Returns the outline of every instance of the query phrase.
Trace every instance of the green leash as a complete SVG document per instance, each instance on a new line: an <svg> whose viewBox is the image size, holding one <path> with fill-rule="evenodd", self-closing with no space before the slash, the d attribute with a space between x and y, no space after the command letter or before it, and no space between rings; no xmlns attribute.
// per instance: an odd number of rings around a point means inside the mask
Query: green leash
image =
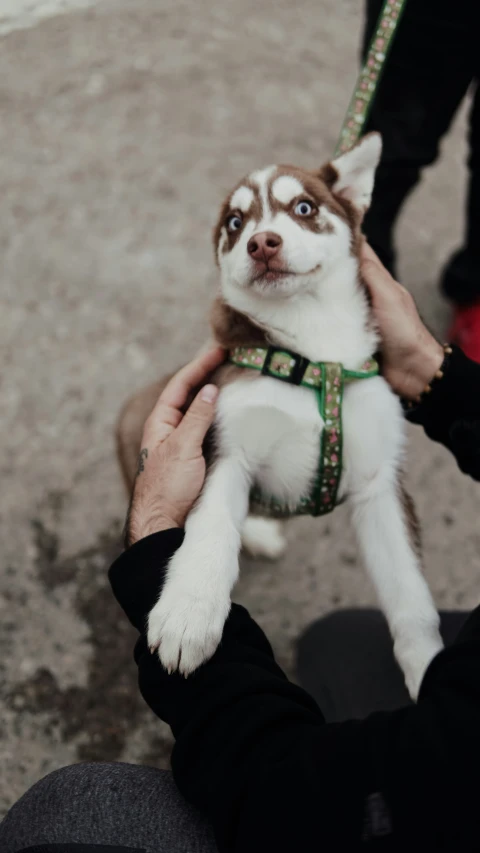
<svg viewBox="0 0 480 853"><path fill-rule="evenodd" d="M371 40L364 64L356 82L356 86L347 111L335 152L335 158L353 147L358 141L363 131L371 109L388 54L392 46L396 31L406 4L406 0L385 0L384 4Z"/></svg>
<svg viewBox="0 0 480 853"><path fill-rule="evenodd" d="M263 375L313 390L316 394L319 412L324 425L317 472L310 495L302 497L296 507L282 505L275 497L263 494L257 486L251 491L251 504L254 511L278 517L302 514L317 516L332 512L337 502L337 495L342 469L343 430L342 425L342 412L343 392L345 383L373 377L379 374L378 364L372 357L357 371L347 370L339 363L317 363L284 349L252 347L237 347L229 352L229 361L239 367L257 370Z"/></svg>
<svg viewBox="0 0 480 853"><path fill-rule="evenodd" d="M251 491L251 505L253 510L278 517L285 517L297 514L322 515L330 512L335 508L342 469L343 434L342 415L343 394L345 383L379 375L378 363L372 358L357 371L348 371L339 363L315 363L285 349L249 347L237 347L230 352L229 361L238 366L258 370L264 375L311 389L316 393L319 412L324 424L317 472L311 494L302 498L296 507L282 505L275 497L264 495L256 485ZM397 27L407 0L385 0L368 51L346 114L335 152L336 157L352 148L358 141L365 126Z"/></svg>

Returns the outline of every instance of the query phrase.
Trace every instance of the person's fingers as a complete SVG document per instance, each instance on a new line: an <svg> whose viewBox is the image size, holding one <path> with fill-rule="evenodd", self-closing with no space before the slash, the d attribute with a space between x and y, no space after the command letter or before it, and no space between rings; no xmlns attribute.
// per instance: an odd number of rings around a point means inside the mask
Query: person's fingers
<svg viewBox="0 0 480 853"><path fill-rule="evenodd" d="M182 408L186 403L191 392L205 381L210 373L224 361L226 353L224 349L217 347L201 355L188 364L177 373L170 381L163 391L159 398L157 405L163 405L177 409Z"/></svg>
<svg viewBox="0 0 480 853"><path fill-rule="evenodd" d="M144 426L142 441L142 446L161 443L167 439L175 430L182 419L182 413L177 410L170 407L158 407L155 412L150 415Z"/></svg>
<svg viewBox="0 0 480 853"><path fill-rule="evenodd" d="M173 432L180 423L183 417L182 412L175 408L162 403L160 398L155 407L147 419L144 426L142 442L142 446L146 444L162 442Z"/></svg>
<svg viewBox="0 0 480 853"><path fill-rule="evenodd" d="M212 371L224 361L226 352L221 348L217 347L200 355L174 375L163 390L159 397L155 406L145 424L143 436L143 441L163 442L179 425L183 416L180 410L186 403L191 392L207 378Z"/></svg>
<svg viewBox="0 0 480 853"><path fill-rule="evenodd" d="M218 388L214 385L209 384L203 387L193 401L176 431L175 439L182 446L189 451L193 449L201 451L202 444L207 432L213 421L215 414L215 404L219 393Z"/></svg>
<svg viewBox="0 0 480 853"><path fill-rule="evenodd" d="M366 239L363 239L360 252L360 256L361 262L366 261L372 261L379 266L383 266L378 256L367 241Z"/></svg>
<svg viewBox="0 0 480 853"><path fill-rule="evenodd" d="M374 303L384 302L396 298L401 287L393 278L386 268L385 268L376 254L366 241L363 242L360 258L361 259L360 268L362 279L370 293Z"/></svg>

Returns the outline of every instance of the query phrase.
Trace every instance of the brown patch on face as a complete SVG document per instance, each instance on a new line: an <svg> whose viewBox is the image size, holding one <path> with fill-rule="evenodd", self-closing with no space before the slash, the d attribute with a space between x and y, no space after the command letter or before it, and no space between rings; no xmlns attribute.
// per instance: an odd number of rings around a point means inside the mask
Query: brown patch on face
<svg viewBox="0 0 480 853"><path fill-rule="evenodd" d="M334 233L334 227L331 222L327 221L326 219L322 221L321 216L321 212L316 212L312 217L304 216L300 216L292 214L292 218L294 218L299 227L303 228L317 234L330 234Z"/></svg>
<svg viewBox="0 0 480 853"><path fill-rule="evenodd" d="M213 240L214 243L215 259L218 266L218 251L223 230L224 228L227 235L223 249L223 254L232 249L243 230L242 228L235 232L229 232L226 224L229 216L236 212L231 210L229 200L227 200L222 207L218 221L214 229Z"/></svg>
<svg viewBox="0 0 480 853"><path fill-rule="evenodd" d="M338 170L330 163L326 163L320 170L319 177L329 189L331 195L335 202L337 209L339 208L342 213L334 211L344 219L350 228L352 236L351 245L351 251L354 256L359 257L362 243L361 224L363 219L363 215L354 205L351 201L335 194L333 188L339 177Z"/></svg>
<svg viewBox="0 0 480 853"><path fill-rule="evenodd" d="M330 221L326 220L322 221L318 221L318 216L321 216L321 213L317 215L317 221L314 220L311 230L317 233L330 234L334 233L334 227ZM300 222L301 225L301 219Z"/></svg>
<svg viewBox="0 0 480 853"><path fill-rule="evenodd" d="M252 219L258 223L262 216L262 207L258 187L249 180L249 178L243 178L232 191L222 206L219 218L213 232L213 239L216 262L218 266L218 250L222 234L224 227L227 236L223 249L224 254L231 250L241 235L247 222ZM251 190L253 194L253 200L247 212L231 207L231 201L236 191L241 187L245 187ZM242 220L242 228L235 231L229 231L227 225L227 220L234 214L238 215Z"/></svg>
<svg viewBox="0 0 480 853"><path fill-rule="evenodd" d="M269 346L265 331L254 323L245 315L226 304L221 297L217 297L213 305L211 315L211 325L216 342L227 350L237 346Z"/></svg>
<svg viewBox="0 0 480 853"><path fill-rule="evenodd" d="M277 172L270 182L268 193L269 204L273 214L284 212L288 213L299 226L315 233L333 233L334 229L331 223L318 221L318 213L322 206L329 208L331 194L325 186L318 180L314 174L297 167L282 165L278 167ZM273 186L276 180L283 176L295 178L303 187L302 192L286 204L280 201L273 193ZM312 215L302 216L294 213L295 206L302 200L308 201L314 209Z"/></svg>
<svg viewBox="0 0 480 853"><path fill-rule="evenodd" d="M291 165L279 165L269 181L268 200L273 215L279 212L287 212L298 225L315 233L331 233L335 230L330 222L316 222L317 215L303 217L293 214L292 206L303 198L314 204L317 209L324 207L346 223L351 233L351 251L353 255L359 257L362 239L361 229L362 213L358 211L351 201L334 192L334 186L339 177L336 169L330 162L315 171L310 171ZM229 252L238 240L247 222L252 219L259 223L262 216L262 207L258 188L248 177L240 181L230 194L222 207L219 219L214 230L215 257L218 264L218 249L224 226L227 234L223 252ZM274 196L272 190L273 183L282 175L294 177L301 183L306 192L286 205ZM246 213L231 208L230 202L237 189L243 185L252 190L254 197L251 207ZM226 228L227 218L233 214L238 214L242 219L243 227L230 233Z"/></svg>
<svg viewBox="0 0 480 853"><path fill-rule="evenodd" d="M337 169L329 162L320 169L319 176L331 192L333 191L333 187L339 177Z"/></svg>
<svg viewBox="0 0 480 853"><path fill-rule="evenodd" d="M321 223L316 221L316 215L303 217L294 214L291 208L303 198L312 203L319 209L324 207L345 222L350 229L352 236L351 244L352 254L359 255L361 244L361 233L360 229L362 218L360 213L350 201L334 193L333 187L338 178L338 172L332 164L328 163L315 173L298 167L287 165L280 165L270 184L269 193L269 202L273 212L287 211L299 226L310 230L314 233L332 233L334 229L330 222ZM290 176L295 178L304 186L305 193L295 199L287 205L282 204L272 193L272 185L275 180L282 175Z"/></svg>
<svg viewBox="0 0 480 853"><path fill-rule="evenodd" d="M313 233L322 234L334 233L334 226L324 218L322 222L322 214L320 209L324 202L318 200L312 193L305 188L304 192L288 204L284 204L274 197L271 187L269 193L269 203L273 214L280 212L286 212L296 223L300 227ZM304 216L295 213L295 207L301 201L307 201L313 206L313 210L312 214Z"/></svg>

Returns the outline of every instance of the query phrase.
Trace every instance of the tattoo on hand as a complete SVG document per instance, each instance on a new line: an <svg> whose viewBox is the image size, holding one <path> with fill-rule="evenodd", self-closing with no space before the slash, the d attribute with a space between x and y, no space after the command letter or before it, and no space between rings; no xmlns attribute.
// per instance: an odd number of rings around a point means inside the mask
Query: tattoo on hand
<svg viewBox="0 0 480 853"><path fill-rule="evenodd" d="M137 476L142 472L144 471L145 467L145 460L147 459L148 455L148 448L143 448L140 452L138 460Z"/></svg>

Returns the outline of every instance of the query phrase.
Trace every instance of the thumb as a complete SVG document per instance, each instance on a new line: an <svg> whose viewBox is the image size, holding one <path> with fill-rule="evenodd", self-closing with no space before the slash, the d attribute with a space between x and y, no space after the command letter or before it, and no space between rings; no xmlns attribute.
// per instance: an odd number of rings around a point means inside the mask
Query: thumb
<svg viewBox="0 0 480 853"><path fill-rule="evenodd" d="M210 384L203 387L193 401L181 422L176 431L177 438L186 443L190 447L197 447L200 449L207 432L213 421L215 414L215 404L218 397L219 389L214 385Z"/></svg>
<svg viewBox="0 0 480 853"><path fill-rule="evenodd" d="M361 249L360 263L360 270L362 279L371 296L374 301L384 301L394 296L397 284L388 271L383 265L375 253L365 241Z"/></svg>

